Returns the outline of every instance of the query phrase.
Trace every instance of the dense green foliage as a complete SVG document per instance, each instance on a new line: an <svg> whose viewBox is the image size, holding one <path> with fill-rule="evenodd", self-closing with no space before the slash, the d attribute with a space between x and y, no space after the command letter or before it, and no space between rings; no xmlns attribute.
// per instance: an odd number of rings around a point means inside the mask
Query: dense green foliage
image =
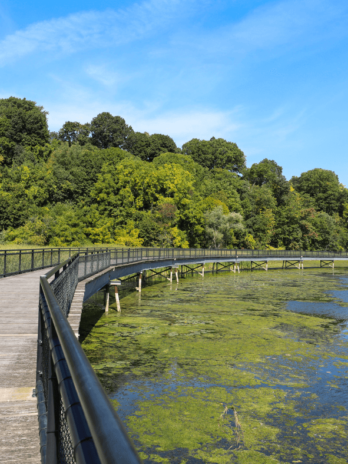
<svg viewBox="0 0 348 464"><path fill-rule="evenodd" d="M266 159L247 168L244 154L235 143L213 138L208 141L194 139L184 144L181 151L169 135L134 132L123 118L106 113L99 114L90 123L66 122L58 133L48 133L45 111L33 102L12 97L0 101L0 228L2 240L19 244L60 246L105 243L133 246L219 247L242 248L330 249L342 250L347 248L348 234L348 192L332 171L313 169L288 182L282 173L282 168L274 161Z"/></svg>

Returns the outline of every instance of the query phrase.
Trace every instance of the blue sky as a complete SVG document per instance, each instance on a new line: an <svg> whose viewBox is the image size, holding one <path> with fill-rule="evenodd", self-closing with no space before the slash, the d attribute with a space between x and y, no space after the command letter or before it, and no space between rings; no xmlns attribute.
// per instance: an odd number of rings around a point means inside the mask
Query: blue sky
<svg viewBox="0 0 348 464"><path fill-rule="evenodd" d="M168 134L180 145L193 138L210 139L213 135L235 142L246 153L248 166L267 157L282 165L287 178L317 167L334 170L342 183L348 186L348 81L348 0L283 0L279 1L235 0L170 0L120 1L102 0L97 3L89 0L51 2L15 0L2 0L0 4L0 98L15 96L34 100L49 112L50 130L58 130L66 120L88 122L100 112L105 111L124 117L134 130Z"/></svg>

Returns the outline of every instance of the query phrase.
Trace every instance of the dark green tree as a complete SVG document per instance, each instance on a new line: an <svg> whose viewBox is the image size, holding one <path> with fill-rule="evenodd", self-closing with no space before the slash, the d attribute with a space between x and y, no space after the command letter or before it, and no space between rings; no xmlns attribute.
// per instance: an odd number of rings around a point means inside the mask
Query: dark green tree
<svg viewBox="0 0 348 464"><path fill-rule="evenodd" d="M90 134L91 128L89 123L83 124L78 123L80 122L73 122L67 121L62 127L57 135L57 139L69 143L69 147L74 143L78 143L83 146L90 141Z"/></svg>
<svg viewBox="0 0 348 464"><path fill-rule="evenodd" d="M213 137L208 141L196 139L193 139L182 146L182 151L183 153L192 157L196 162L209 169L220 168L235 172L242 173L245 168L245 156L235 143L227 141L221 138L217 139Z"/></svg>
<svg viewBox="0 0 348 464"><path fill-rule="evenodd" d="M314 199L316 208L321 211L331 214L338 212L342 215L343 209L343 204L347 199L347 191L339 182L338 176L333 171L316 168L312 170L302 173L300 177L294 177L290 180L292 184L297 191L303 194L307 194Z"/></svg>
<svg viewBox="0 0 348 464"><path fill-rule="evenodd" d="M127 149L134 155L139 157L145 161L153 161L157 157L163 153L167 153L169 152L174 153L178 150L176 145L172 138L167 135L157 134L150 135L146 133L135 132L128 137L127 144Z"/></svg>
<svg viewBox="0 0 348 464"><path fill-rule="evenodd" d="M0 99L0 154L4 159L4 164L10 166L16 154L16 146L23 147L17 150L30 150L37 146L43 146L49 142L49 133L47 123L47 114L42 107L37 106L35 102L29 100L13 97L6 99Z"/></svg>
<svg viewBox="0 0 348 464"><path fill-rule="evenodd" d="M282 173L282 167L272 160L265 159L258 163L254 163L251 168L245 170L243 178L249 181L253 185L257 185L259 186L266 185L271 188L274 195L277 200L278 205L282 204L285 198L288 194L290 190L290 185L287 181L285 177Z"/></svg>
<svg viewBox="0 0 348 464"><path fill-rule="evenodd" d="M127 142L129 137L133 132L132 127L127 125L124 119L119 116L112 116L109 112L104 112L97 115L96 117L92 119L90 128L92 136L91 139L92 144L100 148L106 149L112 147L127 148Z"/></svg>
<svg viewBox="0 0 348 464"><path fill-rule="evenodd" d="M100 173L103 163L107 161L116 164L126 157L132 157L132 155L123 150L116 148L112 148L101 150L89 144L85 146L75 144L70 147L65 143L58 146L54 151L48 163L48 169L51 174L50 193L50 201L54 203L67 201L76 203L88 200L90 192Z"/></svg>

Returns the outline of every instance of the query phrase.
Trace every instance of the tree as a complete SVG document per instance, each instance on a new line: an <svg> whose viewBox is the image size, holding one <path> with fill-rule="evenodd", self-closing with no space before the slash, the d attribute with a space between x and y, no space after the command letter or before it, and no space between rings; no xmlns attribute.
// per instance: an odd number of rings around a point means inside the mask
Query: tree
<svg viewBox="0 0 348 464"><path fill-rule="evenodd" d="M258 163L254 163L251 168L245 170L243 178L249 181L253 185L257 185L259 186L266 185L271 188L273 194L277 200L278 205L283 203L285 196L290 192L290 186L286 179L282 174L282 167L272 160L265 159Z"/></svg>
<svg viewBox="0 0 348 464"><path fill-rule="evenodd" d="M174 153L177 151L177 147L174 141L171 137L167 135L158 134L154 134L150 136L152 144L152 150L151 154L152 158L153 159L163 153L167 153L169 152Z"/></svg>
<svg viewBox="0 0 348 464"><path fill-rule="evenodd" d="M90 128L92 136L91 139L92 143L99 148L103 148L104 149L112 147L126 148L128 139L133 132L132 127L127 125L124 119L119 116L113 116L107 112L99 113L95 118L92 119Z"/></svg>
<svg viewBox="0 0 348 464"><path fill-rule="evenodd" d="M29 217L34 214L38 207L45 205L48 199L48 187L50 183L47 171L44 166L30 166L22 165L4 169L0 185L0 230L6 229L10 227L18 227L24 224Z"/></svg>
<svg viewBox="0 0 348 464"><path fill-rule="evenodd" d="M210 172L209 180L203 184L203 189L201 192L204 196L207 195L221 201L226 204L230 211L242 213L243 211L240 198L238 191L241 187L241 178L236 174L221 168L217 168Z"/></svg>
<svg viewBox="0 0 348 464"><path fill-rule="evenodd" d="M205 213L206 235L208 244L209 244L215 248L221 247L227 247L233 245L234 233L236 231L244 231L243 218L239 213L232 213L224 214L222 206L218 206L211 211Z"/></svg>
<svg viewBox="0 0 348 464"><path fill-rule="evenodd" d="M159 242L158 238L161 233L161 228L153 214L152 211L147 211L140 215L139 219L137 223L137 226L140 231L138 236L143 239L143 245L147 247L151 247L158 246Z"/></svg>
<svg viewBox="0 0 348 464"><path fill-rule="evenodd" d="M65 143L57 146L53 152L47 164L49 170L51 175L51 181L49 186L50 192L50 201L53 203L68 201L76 203L89 197L90 192L97 179L104 161L104 152L91 145L83 146L75 144L70 147Z"/></svg>
<svg viewBox="0 0 348 464"><path fill-rule="evenodd" d="M68 142L70 148L73 143L79 143L80 145L84 145L90 141L90 137L89 137L91 129L90 124L87 123L83 125L78 122L72 122L68 121L62 126L56 138L64 142Z"/></svg>
<svg viewBox="0 0 348 464"><path fill-rule="evenodd" d="M302 173L300 177L294 177L291 179L291 183L298 192L307 194L314 199L316 209L331 214L338 212L342 215L343 209L343 204L347 198L347 191L339 182L338 176L332 171L317 168L312 170Z"/></svg>
<svg viewBox="0 0 348 464"><path fill-rule="evenodd" d="M275 221L276 201L271 190L267 185L263 185L260 187L256 185L251 185L246 181L243 185L241 192L243 210L247 228L249 233L253 236L256 241L256 246L260 248L266 248L270 243L274 233Z"/></svg>
<svg viewBox="0 0 348 464"><path fill-rule="evenodd" d="M49 135L47 123L47 114L42 107L37 106L35 102L29 100L13 97L6 99L0 99L0 155L3 156L5 165L10 166L16 153L16 148L20 146L22 150L30 150L37 146L43 146L49 142Z"/></svg>
<svg viewBox="0 0 348 464"><path fill-rule="evenodd" d="M177 147L175 143L172 138L167 135L157 134L150 135L146 133L134 132L136 133L131 134L127 140L127 148L129 152L145 161L152 161L161 154L170 152L174 153L177 151Z"/></svg>
<svg viewBox="0 0 348 464"><path fill-rule="evenodd" d="M182 151L183 153L192 157L194 161L209 169L220 168L239 173L243 172L245 168L245 156L235 143L227 141L221 138L217 139L213 137L208 141L193 139L182 146Z"/></svg>

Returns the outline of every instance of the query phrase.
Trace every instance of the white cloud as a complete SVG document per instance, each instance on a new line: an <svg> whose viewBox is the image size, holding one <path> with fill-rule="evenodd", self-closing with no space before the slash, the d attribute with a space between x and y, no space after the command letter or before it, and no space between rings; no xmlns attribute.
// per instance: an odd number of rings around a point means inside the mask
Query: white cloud
<svg viewBox="0 0 348 464"><path fill-rule="evenodd" d="M243 18L236 22L231 21L228 25L218 28L199 37L190 36L190 40L178 36L177 40L178 44L190 43L192 47L204 53L208 53L214 56L231 55L235 57L243 56L247 53L258 52L268 50L280 49L285 51L286 47L302 46L320 41L324 42L331 36L347 36L348 30L346 26L348 17L348 3L338 0L282 0L275 2L268 2L264 5L251 11Z"/></svg>
<svg viewBox="0 0 348 464"><path fill-rule="evenodd" d="M159 133L171 136L179 146L193 138L196 138L208 140L212 137L223 137L231 140L241 126L235 112L230 112L216 111L208 109L189 111L185 109L179 112L164 113L160 114L155 117L134 117L134 126L137 130L142 132L146 131L150 133Z"/></svg>
<svg viewBox="0 0 348 464"><path fill-rule="evenodd" d="M107 87L114 86L120 79L119 74L115 72L108 69L107 66L101 65L88 65L86 68L87 75L98 82Z"/></svg>
<svg viewBox="0 0 348 464"><path fill-rule="evenodd" d="M198 138L208 140L212 137L222 137L235 142L236 133L242 128L239 116L239 108L228 112L214 110L207 108L203 108L192 110L185 108L171 112L165 111L157 102L144 104L142 108L134 106L131 102L126 101L114 103L104 100L84 99L85 89L70 87L63 96L66 103L43 102L44 107L49 110L48 121L51 130L58 130L67 120L83 122L90 122L93 117L102 112L109 112L114 115L122 116L133 129L140 132L159 133L171 136L179 146L193 138ZM73 103L69 97L72 93L75 97Z"/></svg>
<svg viewBox="0 0 348 464"><path fill-rule="evenodd" d="M190 11L194 0L148 0L123 10L109 10L102 12L93 11L74 14L61 18L36 23L7 37L0 42L0 66L31 53L46 51L65 54L93 48L115 46L137 40L153 33L157 33L168 26L175 27L175 22Z"/></svg>

